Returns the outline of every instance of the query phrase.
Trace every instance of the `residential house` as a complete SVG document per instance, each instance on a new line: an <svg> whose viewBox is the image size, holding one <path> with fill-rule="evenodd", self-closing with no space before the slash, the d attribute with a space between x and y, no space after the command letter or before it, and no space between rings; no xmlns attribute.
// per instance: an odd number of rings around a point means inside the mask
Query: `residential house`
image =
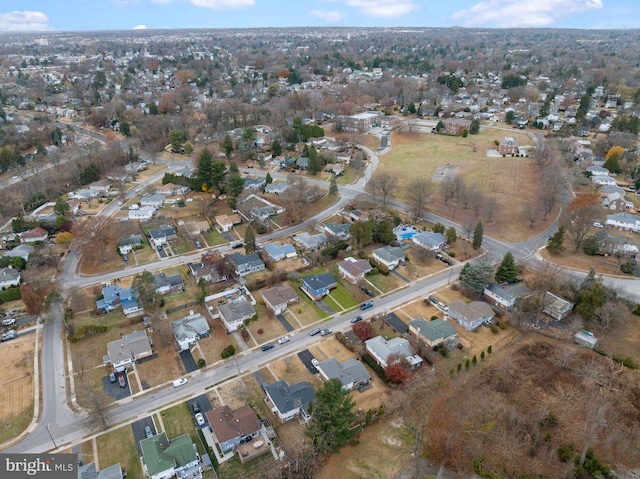
<svg viewBox="0 0 640 479"><path fill-rule="evenodd" d="M602 205L606 208L612 211L619 212L631 211L634 207L634 205L631 201L625 200L619 193L615 192L607 195L603 200Z"/></svg>
<svg viewBox="0 0 640 479"><path fill-rule="evenodd" d="M469 331L472 331L481 325L490 323L493 319L495 314L491 307L486 303L479 301L474 301L468 304L461 300L456 300L448 305L447 315Z"/></svg>
<svg viewBox="0 0 640 479"><path fill-rule="evenodd" d="M230 232L234 225L240 224L242 220L239 214L235 214L229 215L224 214L215 216L215 221L219 228L221 232Z"/></svg>
<svg viewBox="0 0 640 479"><path fill-rule="evenodd" d="M503 156L510 155L517 155L519 152L519 147L517 141L512 136L506 136L501 138L499 142L498 149L499 154Z"/></svg>
<svg viewBox="0 0 640 479"><path fill-rule="evenodd" d="M249 319L255 316L256 312L252 304L243 297L241 297L219 306L218 307L219 314L223 324L228 332L232 332L237 330L243 326L245 320Z"/></svg>
<svg viewBox="0 0 640 479"><path fill-rule="evenodd" d="M334 378L340 380L343 390L357 389L370 383L371 378L366 368L361 362L356 359L350 359L342 363L338 362L336 358L330 358L315 365L322 378L327 381Z"/></svg>
<svg viewBox="0 0 640 479"><path fill-rule="evenodd" d="M544 296L543 303L544 308L542 312L552 317L557 321L561 320L568 316L574 307L574 303L557 296L552 293L547 291Z"/></svg>
<svg viewBox="0 0 640 479"><path fill-rule="evenodd" d="M134 249L142 246L142 238L141 234L131 234L122 238L118 243L118 249L120 254L123 255L128 254Z"/></svg>
<svg viewBox="0 0 640 479"><path fill-rule="evenodd" d="M471 120L464 119L450 118L442 120L445 129L443 130L447 133L457 135L462 135L465 129L468 131L471 125Z"/></svg>
<svg viewBox="0 0 640 479"><path fill-rule="evenodd" d="M421 340L423 342L430 348L438 346L446 341L455 339L457 337L458 333L450 322L440 319L428 321L422 318L417 318L409 322L409 331L415 335L417 339Z"/></svg>
<svg viewBox="0 0 640 479"><path fill-rule="evenodd" d="M169 241L177 239L177 234L175 230L172 226L168 225L162 225L158 227L160 228L150 230L149 233L150 238L150 242L153 246L157 248L158 246L167 245Z"/></svg>
<svg viewBox="0 0 640 479"><path fill-rule="evenodd" d="M142 452L145 475L152 479L169 479L175 477L179 479L202 479L202 470L196 446L192 441L188 433L169 441L165 431L150 437L140 441L140 448Z"/></svg>
<svg viewBox="0 0 640 479"><path fill-rule="evenodd" d="M393 355L398 355L406 359L412 368L419 367L423 362L422 358L414 353L407 339L400 337L396 337L388 341L381 336L377 336L364 342L367 351L383 369L388 366L389 357Z"/></svg>
<svg viewBox="0 0 640 479"><path fill-rule="evenodd" d="M277 285L262 291L262 296L266 307L276 314L281 314L286 310L289 305L297 302L299 298L294 288L286 284L280 284L282 285Z"/></svg>
<svg viewBox="0 0 640 479"><path fill-rule="evenodd" d="M399 125L402 121L400 118L392 116L386 115L382 117L381 116L379 123L382 128L394 128L394 127Z"/></svg>
<svg viewBox="0 0 640 479"><path fill-rule="evenodd" d="M209 221L203 220L201 221L193 221L185 223L184 226L186 233L192 238L210 230L210 226Z"/></svg>
<svg viewBox="0 0 640 479"><path fill-rule="evenodd" d="M170 324L181 351L186 350L195 345L200 338L207 337L210 335L210 327L205 317L198 313L190 311L188 316L182 318L172 322Z"/></svg>
<svg viewBox="0 0 640 479"><path fill-rule="evenodd" d="M161 208L164 204L166 197L164 194L158 193L154 193L156 194L151 194L143 195L140 201L140 206L143 207L148 206L157 209Z"/></svg>
<svg viewBox="0 0 640 479"><path fill-rule="evenodd" d="M78 465L77 474L77 479L123 479L124 475L120 463L112 465L98 471L96 469L96 462L92 462L86 464Z"/></svg>
<svg viewBox="0 0 640 479"><path fill-rule="evenodd" d="M358 260L352 257L347 257L346 259L338 264L338 270L340 275L352 284L358 284L359 282L364 280L365 275L372 271L372 267L368 260L362 259Z"/></svg>
<svg viewBox="0 0 640 479"><path fill-rule="evenodd" d="M593 165L586 168L587 173L590 173L592 177L593 176L609 176L610 172L608 169L602 166L597 165Z"/></svg>
<svg viewBox="0 0 640 479"><path fill-rule="evenodd" d="M339 224L332 222L324 224L324 228L325 232L329 235L340 240L348 240L351 236L350 229L352 225L348 223L344 224Z"/></svg>
<svg viewBox="0 0 640 479"><path fill-rule="evenodd" d="M10 267L0 268L0 289L5 289L14 286L19 286L21 280L21 276L19 271Z"/></svg>
<svg viewBox="0 0 640 479"><path fill-rule="evenodd" d="M100 180L92 183L88 185L89 190L93 191L96 195L106 197L111 189L111 182L107 179L103 179L105 180Z"/></svg>
<svg viewBox="0 0 640 479"><path fill-rule="evenodd" d="M162 295L174 292L184 291L185 287L184 280L180 274L176 274L168 276L163 272L154 275L155 287L155 292Z"/></svg>
<svg viewBox="0 0 640 479"><path fill-rule="evenodd" d="M250 177L246 177L244 183L244 189L249 189L258 190L262 189L265 185L265 178L263 177L258 177L254 178Z"/></svg>
<svg viewBox="0 0 640 479"><path fill-rule="evenodd" d="M269 219L269 217L276 215L277 213L276 209L271 205L266 205L264 206L254 206L250 209L249 213L252 219L256 219L264 222Z"/></svg>
<svg viewBox="0 0 640 479"><path fill-rule="evenodd" d="M151 339L147 335L146 330L142 329L123 336L119 339L107 343L107 356L104 357L104 363L109 364L113 367L114 371L119 372L123 371L138 360L152 355L153 351Z"/></svg>
<svg viewBox="0 0 640 479"><path fill-rule="evenodd" d="M412 237L412 242L417 245L430 251L437 251L443 248L447 243L446 238L441 233L427 232L423 232L417 234Z"/></svg>
<svg viewBox="0 0 640 479"><path fill-rule="evenodd" d="M606 216L606 226L608 226L624 230L636 232L640 231L640 216L639 216L625 212L621 213L617 213Z"/></svg>
<svg viewBox="0 0 640 479"><path fill-rule="evenodd" d="M336 176L339 176L344 173L344 168L345 170L344 164L340 163L330 163L325 166L325 171L332 173Z"/></svg>
<svg viewBox="0 0 640 479"><path fill-rule="evenodd" d="M327 244L327 238L324 233L320 233L312 235L306 232L295 235L293 239L303 247L308 250L312 251L317 249Z"/></svg>
<svg viewBox="0 0 640 479"><path fill-rule="evenodd" d="M280 380L272 384L263 384L263 389L266 393L268 404L272 412L278 416L282 423L297 417L306 422L311 419L308 409L310 404L315 400L315 391L309 382L304 381L291 385L284 380Z"/></svg>
<svg viewBox="0 0 640 479"><path fill-rule="evenodd" d="M252 273L264 270L267 267L256 253L245 255L237 252L227 255L233 266L236 276L242 277Z"/></svg>
<svg viewBox="0 0 640 479"><path fill-rule="evenodd" d="M601 175L596 175L598 176L592 176L591 178L592 182L598 185L610 185L612 186L617 184L616 180L613 177Z"/></svg>
<svg viewBox="0 0 640 479"><path fill-rule="evenodd" d="M137 209L128 210L128 219L131 221L147 221L151 220L156 211L156 208L152 206L145 206Z"/></svg>
<svg viewBox="0 0 640 479"><path fill-rule="evenodd" d="M187 194L191 190L188 186L179 185L171 183L167 183L156 188L156 193L161 194L165 196L173 196Z"/></svg>
<svg viewBox="0 0 640 479"><path fill-rule="evenodd" d="M393 247L388 245L377 249L372 252L374 260L381 264L385 266L390 270L392 270L400 265L404 261L406 260L406 255L403 250L399 247Z"/></svg>
<svg viewBox="0 0 640 479"><path fill-rule="evenodd" d="M217 264L207 264L203 262L198 263L188 263L187 266L191 275L193 276L196 283L201 279L207 282L217 282L226 281L228 278L226 274L222 274L219 270Z"/></svg>
<svg viewBox="0 0 640 479"><path fill-rule="evenodd" d="M264 434L265 429L258 417L251 407L245 406L234 411L229 406L225 405L214 409L205 413L216 445L220 453L223 454L236 449L239 444L252 441L252 439Z"/></svg>
<svg viewBox="0 0 640 479"><path fill-rule="evenodd" d="M21 244L10 250L4 252L3 256L11 258L19 257L25 260L23 261L28 261L30 254L34 252L34 247L30 245L26 244Z"/></svg>
<svg viewBox="0 0 640 479"><path fill-rule="evenodd" d="M604 230L600 230L594 235L596 242L598 253L613 255L615 254L624 256L632 259L636 258L639 252L638 247L634 244L629 243L628 239L623 237L614 237Z"/></svg>
<svg viewBox="0 0 640 479"><path fill-rule="evenodd" d="M143 309L138 304L133 292L133 288L121 288L118 284L112 285L108 283L102 288L102 298L96 301L96 307L106 313L116 309L119 306L121 306L125 315L129 315L143 311Z"/></svg>
<svg viewBox="0 0 640 479"><path fill-rule="evenodd" d="M44 229L40 227L37 227L33 229L23 233L21 236L20 241L23 243L29 243L44 242L48 237L48 232Z"/></svg>
<svg viewBox="0 0 640 479"><path fill-rule="evenodd" d="M305 170L308 168L309 164L309 158L305 157L299 157L296 161L296 168L301 170Z"/></svg>
<svg viewBox="0 0 640 479"><path fill-rule="evenodd" d="M297 258L297 252L294 246L290 244L286 243L281 245L274 243L269 243L264 246L264 250L273 261L276 262L286 259L293 259Z"/></svg>
<svg viewBox="0 0 640 479"><path fill-rule="evenodd" d="M273 183L267 184L264 190L265 193L277 194L278 195L282 194L288 187L288 183L286 182L281 182L279 183Z"/></svg>
<svg viewBox="0 0 640 479"><path fill-rule="evenodd" d="M337 288L337 282L331 273L322 273L320 274L310 274L301 278L302 282L301 289L314 301L318 300L329 294L331 289Z"/></svg>
<svg viewBox="0 0 640 479"><path fill-rule="evenodd" d="M531 294L526 287L519 283L505 283L500 285L490 281L483 291L483 295L489 302L502 309L507 311L511 311L518 298L526 298Z"/></svg>

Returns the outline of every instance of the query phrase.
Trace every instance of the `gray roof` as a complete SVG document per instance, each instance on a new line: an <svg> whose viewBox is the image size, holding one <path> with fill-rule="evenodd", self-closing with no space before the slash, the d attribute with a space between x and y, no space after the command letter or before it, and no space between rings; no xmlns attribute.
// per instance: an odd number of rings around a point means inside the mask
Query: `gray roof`
<svg viewBox="0 0 640 479"><path fill-rule="evenodd" d="M304 283L314 290L318 290L323 288L327 288L333 285L337 282L334 276L330 273L322 273L320 274L312 274L305 276L301 278Z"/></svg>
<svg viewBox="0 0 640 479"><path fill-rule="evenodd" d="M327 240L326 235L323 233L312 235L306 232L304 232L297 235L294 240L302 244L305 248L310 249L315 249L322 245L326 244Z"/></svg>
<svg viewBox="0 0 640 479"><path fill-rule="evenodd" d="M284 182L274 184L272 183L266 185L265 190L266 193L272 193L279 194L285 191L288 187L288 183Z"/></svg>
<svg viewBox="0 0 640 479"><path fill-rule="evenodd" d="M475 321L484 318L494 317L495 314L491 307L486 303L479 301L474 301L468 304L463 301L458 299L448 305L448 315L457 315L468 321Z"/></svg>
<svg viewBox="0 0 640 479"><path fill-rule="evenodd" d="M339 363L336 358L330 358L319 363L318 368L322 370L323 374L330 379L336 378L340 380L343 386L353 383L366 382L370 380L370 376L365 367L361 362L355 359L348 360L343 363Z"/></svg>
<svg viewBox="0 0 640 479"><path fill-rule="evenodd" d="M274 261L278 261L288 255L297 253L293 245L287 243L280 245L273 243L269 243L264 245L264 249Z"/></svg>
<svg viewBox="0 0 640 479"><path fill-rule="evenodd" d="M142 242L142 238L141 234L131 234L124 237L118 242L118 246L137 246L141 244Z"/></svg>
<svg viewBox="0 0 640 479"><path fill-rule="evenodd" d="M315 400L315 391L309 382L303 381L290 386L285 380L280 380L272 384L264 384L263 387L281 414L285 414L290 411L300 407L306 412L310 403Z"/></svg>
<svg viewBox="0 0 640 479"><path fill-rule="evenodd" d="M188 316L177 320L170 323L175 336L178 341L195 337L196 336L201 336L209 334L210 331L210 327L205 317L200 314L191 314Z"/></svg>
<svg viewBox="0 0 640 479"><path fill-rule="evenodd" d="M446 238L441 233L427 232L423 232L416 235L412 237L413 242L420 243L432 247L438 246L446 243Z"/></svg>
<svg viewBox="0 0 640 479"><path fill-rule="evenodd" d="M493 282L489 282L485 288L486 289L496 295L508 302L512 301L516 298L516 294L513 292L503 287L503 286Z"/></svg>
<svg viewBox="0 0 640 479"><path fill-rule="evenodd" d="M168 225L162 225L158 227L160 228L149 230L149 234L153 239L164 238L172 236L176 236L176 231L172 226Z"/></svg>
<svg viewBox="0 0 640 479"><path fill-rule="evenodd" d="M10 257L24 257L24 256L28 257L34 251L34 247L30 245L26 244L21 244L10 250L4 252L3 256Z"/></svg>
<svg viewBox="0 0 640 479"><path fill-rule="evenodd" d="M163 272L154 275L155 285L156 289L163 288L161 287L168 286L172 287L179 286L184 286L184 280L180 274L176 274L168 276Z"/></svg>
<svg viewBox="0 0 640 479"><path fill-rule="evenodd" d="M140 354L151 350L151 344L145 330L136 331L124 336L120 339L107 343L107 350L109 359L112 364L118 362L128 359L132 359L136 357Z"/></svg>
<svg viewBox="0 0 640 479"><path fill-rule="evenodd" d="M231 322L253 316L256 312L252 304L243 298L239 300L222 305L218 307L219 312L227 322Z"/></svg>
<svg viewBox="0 0 640 479"><path fill-rule="evenodd" d="M264 290L262 292L263 299L268 303L273 306L275 306L297 300L298 296L294 288L287 284L280 284Z"/></svg>
<svg viewBox="0 0 640 479"><path fill-rule="evenodd" d="M388 245L377 249L373 251L377 256L381 258L385 261L391 263L400 260L404 260L406 257L406 255L402 249L403 248L388 246Z"/></svg>
<svg viewBox="0 0 640 479"><path fill-rule="evenodd" d="M162 203L164 202L166 198L164 194L158 193L153 193L155 194L143 195L141 199L141 204L144 203Z"/></svg>
<svg viewBox="0 0 640 479"><path fill-rule="evenodd" d="M389 356L395 353L399 354L403 357L409 359L413 357L414 353L409 343L406 339L400 337L396 337L388 341L387 341L381 336L377 336L366 341L365 342L368 348L375 352L375 354L387 362Z"/></svg>
<svg viewBox="0 0 640 479"><path fill-rule="evenodd" d="M15 269L7 267L5 268L0 269L0 282L10 281L14 281L20 278L20 272Z"/></svg>

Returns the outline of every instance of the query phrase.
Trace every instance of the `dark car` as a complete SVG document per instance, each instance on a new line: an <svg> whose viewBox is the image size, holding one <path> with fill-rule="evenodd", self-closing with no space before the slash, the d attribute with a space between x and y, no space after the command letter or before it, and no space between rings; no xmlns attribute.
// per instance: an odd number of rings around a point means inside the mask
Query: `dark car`
<svg viewBox="0 0 640 479"><path fill-rule="evenodd" d="M236 243L232 245L232 248L235 249L242 248L244 245L244 243L240 242L241 243Z"/></svg>
<svg viewBox="0 0 640 479"><path fill-rule="evenodd" d="M438 301L436 297L431 295L432 296L428 296L429 302L430 300L433 304L437 305L438 303Z"/></svg>
<svg viewBox="0 0 640 479"><path fill-rule="evenodd" d="M196 414L200 412L200 408L198 402L196 402L194 401L191 405L192 410L194 414Z"/></svg>
<svg viewBox="0 0 640 479"><path fill-rule="evenodd" d="M116 375L113 373L112 372L109 376L109 379L111 383L115 383L117 380Z"/></svg>
<svg viewBox="0 0 640 479"><path fill-rule="evenodd" d="M362 320L363 319L362 316L357 316L351 319L351 323L356 323Z"/></svg>
<svg viewBox="0 0 640 479"><path fill-rule="evenodd" d="M121 388L127 387L126 386L126 378L124 373L118 375L118 383Z"/></svg>
<svg viewBox="0 0 640 479"><path fill-rule="evenodd" d="M315 328L311 330L309 334L311 335L309 336L316 336L314 335L320 334L321 330L320 328Z"/></svg>
<svg viewBox="0 0 640 479"><path fill-rule="evenodd" d="M263 344L261 348L263 352L264 351L267 351L274 348L276 346L272 343L266 343L268 344Z"/></svg>

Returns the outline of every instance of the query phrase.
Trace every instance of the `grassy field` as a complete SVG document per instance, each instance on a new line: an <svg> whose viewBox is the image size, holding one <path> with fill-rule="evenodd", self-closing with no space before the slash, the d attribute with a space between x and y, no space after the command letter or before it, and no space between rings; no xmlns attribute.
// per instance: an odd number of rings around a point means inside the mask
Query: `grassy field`
<svg viewBox="0 0 640 479"><path fill-rule="evenodd" d="M107 467L114 464L120 463L123 470L127 472L127 477L131 479L144 479L141 462L139 458L132 430L130 424L97 437L97 448L98 452L100 469Z"/></svg>

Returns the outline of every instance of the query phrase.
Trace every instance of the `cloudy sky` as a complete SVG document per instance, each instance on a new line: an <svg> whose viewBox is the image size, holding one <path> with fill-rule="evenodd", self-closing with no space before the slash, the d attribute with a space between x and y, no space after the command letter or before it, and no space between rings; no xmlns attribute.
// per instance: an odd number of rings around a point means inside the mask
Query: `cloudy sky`
<svg viewBox="0 0 640 479"><path fill-rule="evenodd" d="M0 4L0 32L23 31L107 30L141 28L198 28L312 26L382 26L547 27L570 28L640 28L640 9L636 0L347 0L109 0L3 0Z"/></svg>

